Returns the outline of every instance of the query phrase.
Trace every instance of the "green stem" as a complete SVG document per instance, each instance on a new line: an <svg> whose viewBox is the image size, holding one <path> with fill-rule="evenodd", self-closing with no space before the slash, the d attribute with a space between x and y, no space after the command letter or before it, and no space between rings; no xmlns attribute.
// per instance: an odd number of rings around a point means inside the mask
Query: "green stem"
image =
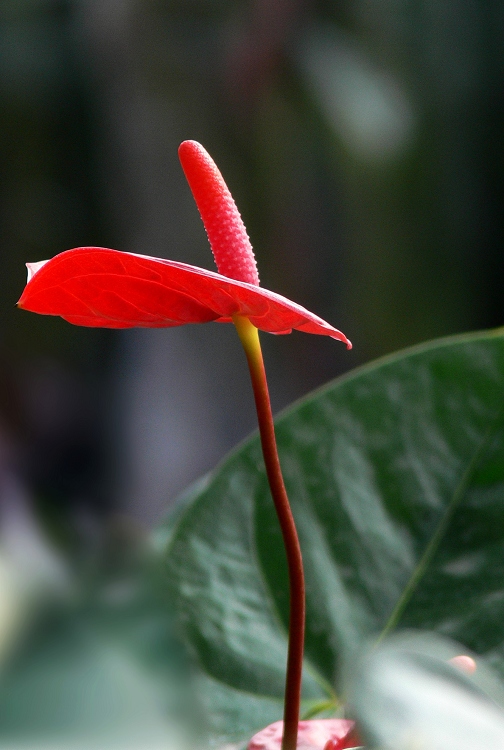
<svg viewBox="0 0 504 750"><path fill-rule="evenodd" d="M284 727L282 743L282 750L296 750L300 707L305 620L305 589L302 557L297 533L282 475L277 449L273 419L264 364L257 329L247 318L237 315L232 317L246 354L251 376L259 427L262 448L269 485L280 525L287 557L290 591L289 639L284 708Z"/></svg>

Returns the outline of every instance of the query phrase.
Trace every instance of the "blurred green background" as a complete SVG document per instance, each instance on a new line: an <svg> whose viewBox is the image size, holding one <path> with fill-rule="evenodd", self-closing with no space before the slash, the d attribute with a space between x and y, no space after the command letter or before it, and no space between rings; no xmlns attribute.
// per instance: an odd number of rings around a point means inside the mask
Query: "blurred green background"
<svg viewBox="0 0 504 750"><path fill-rule="evenodd" d="M262 338L275 411L336 375L381 354L433 337L503 324L503 250L504 5L478 0L10 0L0 0L0 648L2 654L48 602L73 623L59 640L58 629L37 630L37 638L50 638L40 653L71 640L69 654L84 653L82 665L92 685L97 679L80 640L82 621L92 621L102 596L136 611L137 595L121 600L121 583L131 563L126 550L140 549L142 532L160 519L177 494L255 427L255 418L244 359L232 327L212 325L167 330L114 332L74 328L60 320L33 316L14 307L25 283L25 265L79 245L108 246L214 268L210 249L176 156L179 143L186 138L200 140L216 160L237 201L255 247L262 285L293 299L345 331L355 344L352 353L330 340L298 334ZM29 652L22 652L29 672L21 671L20 696L41 696ZM4 697L0 699L0 728L19 726ZM149 603L137 605L148 620ZM156 637L149 658L156 663Z"/></svg>

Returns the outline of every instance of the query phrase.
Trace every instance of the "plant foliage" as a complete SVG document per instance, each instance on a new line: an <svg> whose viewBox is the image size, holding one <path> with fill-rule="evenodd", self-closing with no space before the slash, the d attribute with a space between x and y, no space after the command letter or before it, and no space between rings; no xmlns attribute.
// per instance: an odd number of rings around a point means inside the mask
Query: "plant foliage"
<svg viewBox="0 0 504 750"><path fill-rule="evenodd" d="M276 427L282 466L303 549L307 582L307 622L304 706L337 707L343 666L351 662L367 641L401 628L428 630L452 638L490 661L500 672L504 672L504 411L504 335L499 331L438 340L383 359L355 371L307 397L279 417ZM243 736L280 716L285 665L288 591L284 555L264 473L258 437L253 436L227 459L195 492L173 531L167 557L167 571L182 631L201 667L202 698L214 736L223 740Z"/></svg>

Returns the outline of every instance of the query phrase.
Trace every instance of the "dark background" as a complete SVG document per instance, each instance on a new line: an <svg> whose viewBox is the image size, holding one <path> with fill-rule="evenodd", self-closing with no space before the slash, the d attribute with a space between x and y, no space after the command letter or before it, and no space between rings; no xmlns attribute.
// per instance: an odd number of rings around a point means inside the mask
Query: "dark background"
<svg viewBox="0 0 504 750"><path fill-rule="evenodd" d="M262 338L275 411L331 378L374 357L437 336L503 324L503 245L504 4L471 0L241 0L1 0L0 13L0 507L7 518L21 511L42 520L56 540L92 539L106 517L121 511L149 526L188 483L207 470L255 426L252 399L242 352L232 327L213 324L169 330L115 332L82 329L15 309L25 281L24 262L45 259L73 246L98 245L174 259L214 269L211 253L177 158L177 145L187 137L201 141L218 163L238 203L256 250L262 285L297 301L344 331L355 343L352 353L331 340L300 334Z"/></svg>

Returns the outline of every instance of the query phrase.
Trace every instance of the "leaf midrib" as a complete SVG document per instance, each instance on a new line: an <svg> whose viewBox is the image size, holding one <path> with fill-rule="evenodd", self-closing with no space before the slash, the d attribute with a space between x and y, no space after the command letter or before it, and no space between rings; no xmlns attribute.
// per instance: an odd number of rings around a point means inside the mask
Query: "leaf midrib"
<svg viewBox="0 0 504 750"><path fill-rule="evenodd" d="M487 429L480 443L476 448L468 465L461 477L444 512L441 517L433 534L386 623L375 643L377 645L396 627L413 594L428 568L437 551L445 533L469 485L471 479L482 458L484 452L493 439L504 415L504 401L503 399L494 419Z"/></svg>

